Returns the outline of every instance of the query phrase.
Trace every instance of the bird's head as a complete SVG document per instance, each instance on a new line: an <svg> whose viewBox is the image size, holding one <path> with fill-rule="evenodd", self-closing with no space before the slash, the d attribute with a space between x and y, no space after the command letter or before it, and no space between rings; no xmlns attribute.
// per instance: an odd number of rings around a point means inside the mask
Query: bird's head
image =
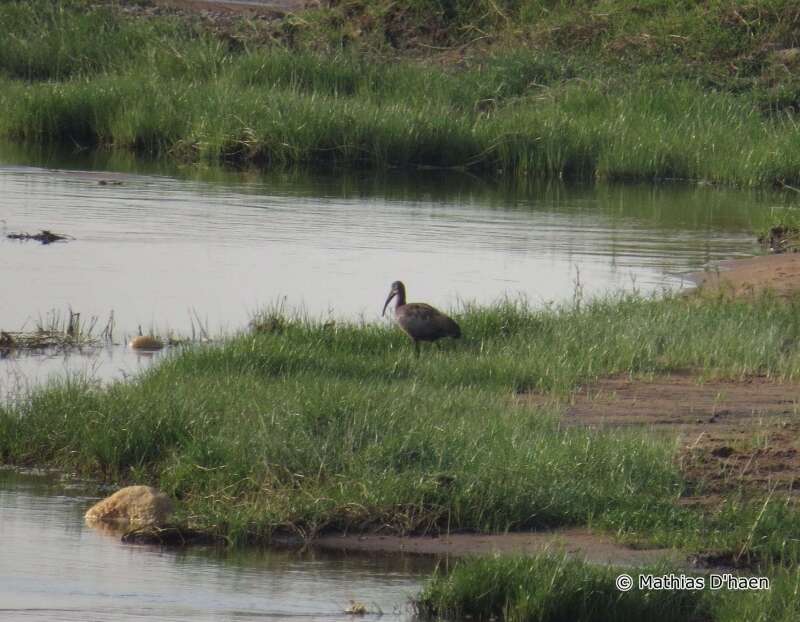
<svg viewBox="0 0 800 622"><path fill-rule="evenodd" d="M400 296L401 301L404 301L405 295L405 289L404 284L400 281L396 281L391 284L391 288L388 296L383 307L382 316L385 315L386 308L387 308L391 300L396 296Z"/></svg>

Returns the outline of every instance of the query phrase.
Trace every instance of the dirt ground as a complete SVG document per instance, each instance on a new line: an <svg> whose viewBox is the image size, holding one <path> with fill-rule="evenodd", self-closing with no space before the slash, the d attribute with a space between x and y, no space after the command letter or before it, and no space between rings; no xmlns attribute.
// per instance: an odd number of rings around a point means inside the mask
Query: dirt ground
<svg viewBox="0 0 800 622"><path fill-rule="evenodd" d="M199 11L218 11L228 13L248 13L271 12L284 13L300 11L310 3L305 0L225 0L221 1L215 0L154 0L156 5L186 10Z"/></svg>
<svg viewBox="0 0 800 622"><path fill-rule="evenodd" d="M695 374L687 373L661 376L650 380L638 380L627 377L606 378L578 390L564 407L563 421L568 425L599 427L639 427L678 438L680 465L692 489L685 503L714 503L723 495L740 489L764 492L771 490L797 493L800 483L800 385L788 383L779 384L763 377L752 377L738 381L711 381L700 383ZM534 402L543 402L543 397L533 395L522 398Z"/></svg>
<svg viewBox="0 0 800 622"><path fill-rule="evenodd" d="M121 0L120 4L123 11L131 15L144 18L163 15L175 15L187 18L199 18L211 32L232 35L237 32L238 25L243 18L254 21L261 21L268 23L279 20L289 14L300 12L315 0L149 0L145 2L138 0ZM101 3L108 2L108 0L96 0Z"/></svg>
<svg viewBox="0 0 800 622"><path fill-rule="evenodd" d="M407 537L371 534L363 535L326 535L315 540L313 546L320 549L377 553L433 554L444 557L451 556L502 554L521 554L534 555L546 552L563 553L582 558L592 563L634 566L649 564L666 559L680 564L681 557L670 549L634 549L614 542L612 538L581 529L562 529L553 531L483 535L479 534L454 534L437 537Z"/></svg>
<svg viewBox="0 0 800 622"><path fill-rule="evenodd" d="M695 273L691 276L698 285L698 291L705 293L714 293L723 292L735 296L750 295L769 290L780 296L785 297L800 291L800 254L792 252L741 259L721 263L718 269Z"/></svg>
<svg viewBox="0 0 800 622"><path fill-rule="evenodd" d="M708 388L686 385L687 395L693 395L693 409L702 411L698 419L709 416L706 423L690 423L683 420L685 471L692 481L705 484L707 494L722 493L740 484L763 490L791 491L794 496L800 485L800 474L798 402L800 398L800 386L796 384L776 384L761 378L751 378L744 382L711 384ZM800 253L787 252L724 262L715 270L694 274L698 294L725 294L737 297L747 297L768 291L784 298L796 295L800 290ZM685 420L688 415L687 402L672 389L666 389L665 397L671 401L673 414L683 411ZM655 387L628 387L629 392L653 392ZM722 399L709 405L709 398L716 389L720 390ZM645 419L654 417L654 412L644 413ZM709 406L715 408L714 413L710 415ZM653 402L651 412L659 405Z"/></svg>

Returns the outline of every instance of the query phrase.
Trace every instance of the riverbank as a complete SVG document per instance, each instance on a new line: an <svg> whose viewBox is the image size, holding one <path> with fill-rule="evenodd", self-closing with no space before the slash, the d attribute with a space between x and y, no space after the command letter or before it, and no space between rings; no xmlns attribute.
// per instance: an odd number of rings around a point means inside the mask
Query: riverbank
<svg viewBox="0 0 800 622"><path fill-rule="evenodd" d="M636 548L620 544L607 535L575 527L548 531L528 532L514 532L503 534L446 534L439 536L405 536L370 534L347 534L325 535L314 539L311 544L315 549L332 551L436 556L442 559L483 556L507 555L523 556L561 555L595 564L625 566L642 566L668 562L688 568L693 565L675 549L648 549Z"/></svg>
<svg viewBox="0 0 800 622"><path fill-rule="evenodd" d="M692 275L693 280L698 284L698 289L701 294L714 295L727 295L735 297L756 296L768 292L783 298L793 298L800 290L800 254L789 252L721 262L712 269Z"/></svg>
<svg viewBox="0 0 800 622"><path fill-rule="evenodd" d="M742 26L731 6L685 12L670 7L634 12L622 1L601 15L576 9L521 5L443 8L424 4L399 11L379 2L322 8L267 19L235 18L213 21L182 14L139 14L100 3L87 12L81 2L6 2L0 22L0 100L6 111L0 123L0 135L15 141L156 154L184 162L225 162L236 166L338 168L457 168L488 176L581 178L613 180L677 178L749 186L780 186L798 181L799 161L792 141L794 82L777 76L791 75L793 35L785 30L782 9L772 6L745 22L752 34L738 39ZM724 59L728 54L739 60L734 71Z"/></svg>

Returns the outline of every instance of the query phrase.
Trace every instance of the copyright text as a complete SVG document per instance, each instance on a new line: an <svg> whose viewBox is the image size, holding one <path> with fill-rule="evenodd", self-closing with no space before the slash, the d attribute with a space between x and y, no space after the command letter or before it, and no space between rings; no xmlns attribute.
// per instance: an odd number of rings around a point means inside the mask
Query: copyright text
<svg viewBox="0 0 800 622"><path fill-rule="evenodd" d="M698 576L679 574L654 575L648 574L639 575L636 584L639 590L702 590L706 589L715 590L748 591L770 590L770 582L768 577L748 576L739 576L729 573L722 574L710 574L706 576ZM616 587L621 591L628 591L634 587L634 580L630 575L622 574L615 579Z"/></svg>

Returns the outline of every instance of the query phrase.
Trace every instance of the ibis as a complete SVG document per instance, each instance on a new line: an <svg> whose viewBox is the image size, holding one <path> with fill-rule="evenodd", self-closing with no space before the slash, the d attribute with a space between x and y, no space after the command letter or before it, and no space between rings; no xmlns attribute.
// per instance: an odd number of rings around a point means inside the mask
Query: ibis
<svg viewBox="0 0 800 622"><path fill-rule="evenodd" d="M397 297L394 314L396 321L402 330L410 337L414 344L417 356L419 356L420 349L419 342L424 341L433 342L444 337L460 338L461 334L460 327L454 320L430 305L425 303L407 303L405 285L400 281L396 281L391 284L391 289L384 305L382 315L384 315L389 304L393 298Z"/></svg>

